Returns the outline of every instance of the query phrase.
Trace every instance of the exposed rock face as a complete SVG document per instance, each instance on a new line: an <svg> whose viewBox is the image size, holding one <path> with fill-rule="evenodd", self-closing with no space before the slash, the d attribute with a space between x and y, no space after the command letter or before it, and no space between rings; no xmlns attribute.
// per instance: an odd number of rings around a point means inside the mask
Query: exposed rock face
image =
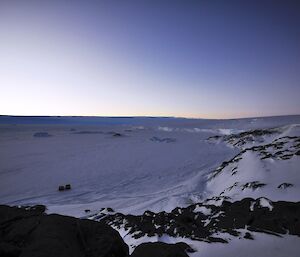
<svg viewBox="0 0 300 257"><path fill-rule="evenodd" d="M194 204L186 208L176 208L169 213L165 212L154 213L147 210L143 215L125 215L120 213L90 216L90 218L104 222L117 228L124 228L134 238L139 238L145 236L161 236L164 234L174 237L183 237L201 241L228 243L225 239L218 236L218 232L227 233L237 237L241 236L238 229L247 229L249 233L245 237L252 240L251 231L261 232L279 236L284 234L288 234L300 236L300 202L295 203L282 201L272 202L265 198L260 198L256 200L250 198L246 198L240 201L232 202L224 200L221 206L217 206L205 203Z"/></svg>
<svg viewBox="0 0 300 257"><path fill-rule="evenodd" d="M289 200L294 201L300 199L295 196L299 195L299 187L292 182L300 180L299 171L299 155L297 154L300 149L300 136L284 136L273 139L268 138L268 143L259 143L255 141L254 145L245 144L242 148L238 146L236 149L241 151L230 159L223 162L207 176L207 191L211 192L211 196L227 196L236 199L241 199L241 197L235 197L242 194L245 197L255 197L263 196L271 198L279 194L283 194L282 200ZM238 136L241 134L231 136ZM286 192L290 193L284 195Z"/></svg>
<svg viewBox="0 0 300 257"><path fill-rule="evenodd" d="M144 243L138 246L137 247L134 251L131 256L134 257L184 257L188 257L186 250L190 249L189 246L184 243L170 244L165 243L161 242L156 242L152 243Z"/></svg>
<svg viewBox="0 0 300 257"><path fill-rule="evenodd" d="M259 129L247 131L236 134L226 135L222 136L218 135L214 136L208 138L209 141L217 140L221 140L220 139L229 144L238 147L242 147L250 143L254 143L255 142L256 144L265 142L264 141L264 136L270 136L275 134L279 134L281 132L279 128L274 128L270 129Z"/></svg>
<svg viewBox="0 0 300 257"><path fill-rule="evenodd" d="M275 160L288 160L299 155L298 153L300 149L300 137L289 137L287 136L276 139L271 143L263 145L253 146L249 148L244 149L230 160L228 161L224 161L216 170L212 172L210 178L214 178L224 170L228 165L233 164L238 164L240 160L242 160L244 154L248 152L253 152L257 153L261 160L265 160L271 158ZM237 172L237 165L232 170L232 175L235 175Z"/></svg>
<svg viewBox="0 0 300 257"><path fill-rule="evenodd" d="M0 256L11 257L76 257L117 257L128 256L128 247L123 241L118 232L107 225L103 223L95 222L88 220L82 220L71 217L56 215L46 215L43 213L45 209L43 206L39 206L30 208L23 208L11 207L0 205Z"/></svg>

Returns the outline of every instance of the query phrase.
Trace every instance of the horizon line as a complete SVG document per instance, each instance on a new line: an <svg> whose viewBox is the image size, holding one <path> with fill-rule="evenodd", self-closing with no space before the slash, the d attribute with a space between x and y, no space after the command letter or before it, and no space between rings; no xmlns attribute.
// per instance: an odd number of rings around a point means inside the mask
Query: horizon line
<svg viewBox="0 0 300 257"><path fill-rule="evenodd" d="M229 118L208 118L194 117L174 116L158 116L144 115L146 116L141 115L125 116L126 115L114 116L115 115L107 116L87 115L16 115L4 114L0 114L0 117L29 117L36 118L51 117L64 118L62 117L71 118L125 118L164 118L185 119L200 119L205 120L203 119L210 120L224 120L245 119L266 118L276 117L293 116L300 116L300 114L282 114L276 115L256 116L235 117Z"/></svg>

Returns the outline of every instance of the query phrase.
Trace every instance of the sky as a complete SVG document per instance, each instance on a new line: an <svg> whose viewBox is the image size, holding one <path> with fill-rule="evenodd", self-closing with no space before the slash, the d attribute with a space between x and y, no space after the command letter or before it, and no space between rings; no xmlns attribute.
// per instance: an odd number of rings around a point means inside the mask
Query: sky
<svg viewBox="0 0 300 257"><path fill-rule="evenodd" d="M90 116L167 116L205 118L230 118L295 114L300 114L300 1L277 0L241 1L221 0L193 1L189 0L115 1L34 1L0 0L0 115L67 115Z"/></svg>

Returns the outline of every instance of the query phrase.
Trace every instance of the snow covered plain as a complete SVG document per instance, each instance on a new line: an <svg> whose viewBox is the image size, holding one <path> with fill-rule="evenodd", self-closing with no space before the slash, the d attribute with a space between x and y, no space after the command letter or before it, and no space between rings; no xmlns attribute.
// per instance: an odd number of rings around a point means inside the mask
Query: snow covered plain
<svg viewBox="0 0 300 257"><path fill-rule="evenodd" d="M282 200L296 202L300 200L300 160L298 152L300 131L300 116L294 116L225 120L186 119L166 118L97 118L63 117L18 117L0 116L0 204L19 205L45 204L49 213L57 213L80 217L88 216L85 210L90 210L89 215L98 213L101 208L110 207L123 214L143 214L147 209L156 212L165 211L169 212L177 207L185 207L194 203L205 202L220 204L215 200L206 200L217 196L219 200L229 196L232 201L250 197L256 198L265 197L274 201ZM299 237L289 236L279 239L273 236L255 232L260 239L248 244L249 240L241 239L242 243L236 238L227 247L220 243L212 244L196 241L191 243L198 251L190 256L216 256L219 250L223 252L225 248L232 254L239 249L251 245L262 248L262 242L266 242L289 247L289 251L277 251L264 252L263 256L281 256L285 253L293 257L300 248L295 244ZM132 238L127 236L132 247L142 242L151 241L180 242L191 239L161 237L148 237L132 242ZM58 192L58 185L72 184L72 190ZM243 133L254 130L264 130L272 132ZM210 251L211 245L218 245Z"/></svg>

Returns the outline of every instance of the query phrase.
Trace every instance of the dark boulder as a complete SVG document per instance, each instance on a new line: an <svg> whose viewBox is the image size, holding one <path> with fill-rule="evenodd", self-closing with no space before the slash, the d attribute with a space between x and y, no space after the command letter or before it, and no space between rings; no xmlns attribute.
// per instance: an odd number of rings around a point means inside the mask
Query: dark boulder
<svg viewBox="0 0 300 257"><path fill-rule="evenodd" d="M188 257L188 255L185 251L192 252L192 250L186 243L169 244L161 242L155 242L153 243L144 243L136 247L136 248L132 254L131 257L179 257Z"/></svg>
<svg viewBox="0 0 300 257"><path fill-rule="evenodd" d="M108 225L98 222L53 214L47 215L43 213L44 209L39 206L38 208L23 208L11 207L0 205L0 256L27 257L87 257L85 256L94 257L122 257L128 256L128 247L123 241L118 232L113 229Z"/></svg>
<svg viewBox="0 0 300 257"><path fill-rule="evenodd" d="M245 239L255 240L254 239L251 233L247 232L246 232L244 236Z"/></svg>

